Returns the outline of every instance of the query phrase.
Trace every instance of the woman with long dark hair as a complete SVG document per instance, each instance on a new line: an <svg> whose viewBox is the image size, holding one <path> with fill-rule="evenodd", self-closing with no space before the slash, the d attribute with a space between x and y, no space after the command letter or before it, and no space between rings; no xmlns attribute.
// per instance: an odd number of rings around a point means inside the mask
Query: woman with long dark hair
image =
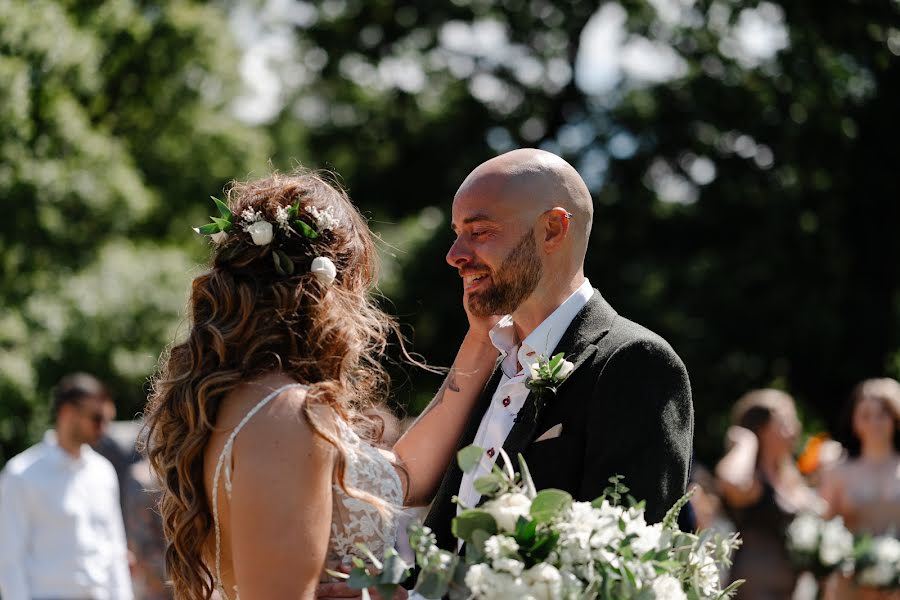
<svg viewBox="0 0 900 600"><path fill-rule="evenodd" d="M891 378L867 379L859 384L851 392L845 422L849 433L846 444L849 460L833 468L822 477L821 493L828 505L828 516L840 515L851 532L876 535L900 533L900 383ZM834 576L829 583L829 597L837 599L872 599L897 598L897 593L882 592L869 588L858 588L845 578Z"/></svg>
<svg viewBox="0 0 900 600"><path fill-rule="evenodd" d="M388 380L380 362L395 323L370 298L378 276L373 234L345 193L321 174L302 172L232 185L214 223L198 230L214 239L212 266L193 280L189 305L190 329L185 340L173 346L163 358L146 411L147 456L164 489L160 507L167 539L166 566L177 598L209 598L215 590L223 599L312 598L326 568L336 569L364 543L376 555L393 546L396 511L401 505L421 503L433 493L451 457L471 408L497 356L487 334L493 320L472 318L457 359L430 409L388 454L371 444L373 410L385 400Z"/></svg>
<svg viewBox="0 0 900 600"><path fill-rule="evenodd" d="M792 565L785 546L786 529L795 514L802 510L818 510L821 502L808 487L794 464L792 453L800 428L793 399L786 393L772 388L748 392L736 404L732 412L732 425L727 434L730 448L717 466L715 472L727 508L744 542L735 554L731 579L745 579L746 583L739 588L736 598L748 600L790 600L798 575Z"/></svg>

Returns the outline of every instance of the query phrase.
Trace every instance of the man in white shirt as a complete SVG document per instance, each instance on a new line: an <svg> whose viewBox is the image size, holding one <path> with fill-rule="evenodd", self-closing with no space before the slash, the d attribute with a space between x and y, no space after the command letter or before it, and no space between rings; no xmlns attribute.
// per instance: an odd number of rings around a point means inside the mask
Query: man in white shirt
<svg viewBox="0 0 900 600"><path fill-rule="evenodd" d="M599 497L613 475L622 475L634 498L645 501L648 520L659 520L686 489L693 435L693 413L688 375L679 357L661 337L618 314L584 276L584 265L593 218L593 200L578 172L562 158L540 150L522 149L503 154L477 167L460 186L452 205L452 227L457 237L446 258L462 277L465 307L474 317L502 316L490 336L500 355L495 370L473 410L458 448L474 444L486 450L478 470L463 474L454 461L439 484L425 524L432 529L441 548L458 549L450 524L462 506L477 506L481 499L473 480L489 471L504 449L512 458L523 453L538 489L562 488L582 502ZM525 386L533 362L562 352L573 368L557 389L539 397Z"/></svg>
<svg viewBox="0 0 900 600"><path fill-rule="evenodd" d="M0 594L4 600L64 600L68 599L129 600L133 597L127 561L127 554L116 474L111 463L91 449L103 433L105 388L98 380L88 374L74 374L63 378L53 392L54 430L48 431L43 441L11 459L0 474Z"/></svg>

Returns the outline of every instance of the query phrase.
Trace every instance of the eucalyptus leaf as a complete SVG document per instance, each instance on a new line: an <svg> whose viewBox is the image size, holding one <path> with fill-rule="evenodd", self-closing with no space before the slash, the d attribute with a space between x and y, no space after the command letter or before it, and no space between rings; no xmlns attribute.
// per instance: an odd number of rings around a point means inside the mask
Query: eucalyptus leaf
<svg viewBox="0 0 900 600"><path fill-rule="evenodd" d="M277 250L272 253L272 257L275 269L278 274L282 276L286 276L288 274L284 268L281 263L281 259Z"/></svg>
<svg viewBox="0 0 900 600"><path fill-rule="evenodd" d="M489 496L497 493L502 488L502 479L495 474L478 477L474 482L474 489L484 496Z"/></svg>
<svg viewBox="0 0 900 600"><path fill-rule="evenodd" d="M551 488L538 492L531 504L530 513L531 517L536 521L540 523L547 523L551 521L572 505L572 496L566 491Z"/></svg>
<svg viewBox="0 0 900 600"><path fill-rule="evenodd" d="M472 543L474 531L481 530L491 535L496 534L498 529L495 519L489 513L479 510L467 510L453 519L451 528L454 536L468 543Z"/></svg>
<svg viewBox="0 0 900 600"><path fill-rule="evenodd" d="M460 468L464 473L471 471L480 463L485 452L484 449L474 445L470 445L460 450L457 454L457 461Z"/></svg>
<svg viewBox="0 0 900 600"><path fill-rule="evenodd" d="M450 581L450 573L441 571L440 572L425 570L419 574L414 591L429 600L438 600L444 597L447 591Z"/></svg>
<svg viewBox="0 0 900 600"><path fill-rule="evenodd" d="M394 549L389 549L383 562L384 565L378 580L380 584L398 584L405 580L408 576L410 567Z"/></svg>
<svg viewBox="0 0 900 600"><path fill-rule="evenodd" d="M365 569L357 567L352 570L346 582L348 587L355 589L364 589L376 585L377 581L375 577L371 575L369 575Z"/></svg>

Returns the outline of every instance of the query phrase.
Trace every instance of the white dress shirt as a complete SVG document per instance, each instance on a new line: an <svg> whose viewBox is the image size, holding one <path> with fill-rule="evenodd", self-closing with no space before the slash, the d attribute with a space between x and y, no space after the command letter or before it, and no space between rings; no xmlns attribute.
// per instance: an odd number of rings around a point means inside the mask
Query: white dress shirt
<svg viewBox="0 0 900 600"><path fill-rule="evenodd" d="M525 384L528 369L541 355L548 359L576 315L592 297L594 289L586 278L582 285L520 343L516 338L512 315L504 316L490 332L491 341L500 352L503 374L472 443L485 449L486 455L477 468L464 474L460 486L458 512L464 507L475 507L481 499L481 495L474 487L474 482L477 478L489 474L513 426L517 414L524 404L529 392Z"/></svg>
<svg viewBox="0 0 900 600"><path fill-rule="evenodd" d="M79 459L70 455L57 444L55 432L49 431L43 441L11 459L0 474L0 590L3 600L90 598L97 600L131 600L133 596L128 566L123 522L119 502L117 478L111 463L86 445L82 446Z"/></svg>

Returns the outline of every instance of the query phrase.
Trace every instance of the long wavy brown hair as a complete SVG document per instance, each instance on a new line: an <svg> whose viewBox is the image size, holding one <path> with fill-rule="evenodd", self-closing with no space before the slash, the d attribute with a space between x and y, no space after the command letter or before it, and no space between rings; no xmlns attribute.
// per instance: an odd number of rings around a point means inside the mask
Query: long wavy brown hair
<svg viewBox="0 0 900 600"><path fill-rule="evenodd" d="M227 190L227 203L234 214L235 226L215 248L210 269L193 280L189 305L190 330L185 341L175 344L163 355L145 413L146 435L144 450L165 491L159 506L167 539L166 564L177 598L209 598L215 586L205 555L212 524L211 507L204 488L203 455L217 418L220 402L235 386L268 372L281 371L310 386L303 412L314 431L337 449L336 477L342 486L346 456L337 437L313 416L312 404L328 405L350 422L385 398L388 380L379 360L396 323L374 303L370 294L377 280L377 256L372 235L365 221L343 190L324 173L300 171L244 183L233 183ZM241 213L248 209L261 212L266 220L274 224L278 213L300 200L300 216L315 226L306 208L330 209L339 224L313 240L278 230L272 243L258 247L240 226ZM315 256L328 256L337 268L337 277L331 286L321 283L309 269ZM279 274L272 253L278 249L296 265L292 275Z"/></svg>

